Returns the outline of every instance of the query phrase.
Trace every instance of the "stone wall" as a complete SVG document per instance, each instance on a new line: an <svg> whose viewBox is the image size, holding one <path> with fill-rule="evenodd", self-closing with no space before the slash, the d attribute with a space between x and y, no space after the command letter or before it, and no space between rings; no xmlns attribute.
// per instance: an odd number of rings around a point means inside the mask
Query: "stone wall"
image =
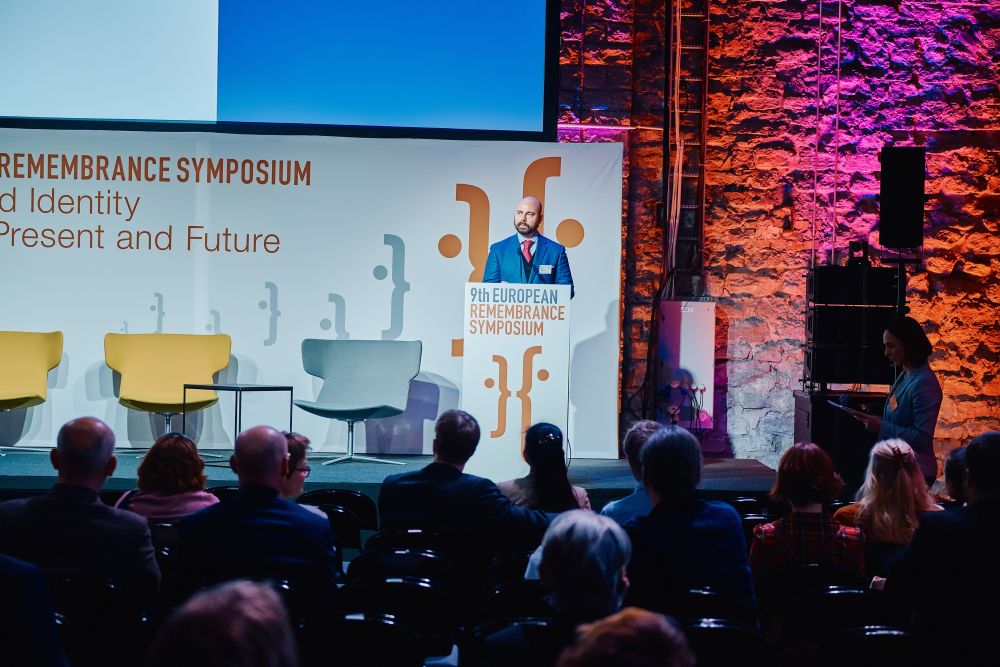
<svg viewBox="0 0 1000 667"><path fill-rule="evenodd" d="M819 262L841 258L849 240L868 239L877 258L878 151L886 144L927 146L927 212L923 266L910 274L908 298L914 316L924 323L937 350L931 360L946 393L938 428L939 454L986 428L1000 428L1000 95L1000 6L989 0L919 2L882 0L822 4L787 0L716 0L711 6L708 181L705 295L718 299L717 358L717 430L708 441L720 442L736 456L758 458L772 466L792 441L793 395L802 376L805 275L814 248ZM659 283L662 235L654 204L662 198L662 132L663 106L665 7L660 3L619 0L563 0L560 79L560 141L624 141L626 172L624 187L622 422L631 420L632 396L644 378L651 299Z"/></svg>

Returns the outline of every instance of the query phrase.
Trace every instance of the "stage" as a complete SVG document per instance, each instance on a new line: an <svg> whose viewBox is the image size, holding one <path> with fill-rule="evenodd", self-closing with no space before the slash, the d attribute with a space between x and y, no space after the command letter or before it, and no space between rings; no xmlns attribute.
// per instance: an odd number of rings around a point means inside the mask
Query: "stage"
<svg viewBox="0 0 1000 667"><path fill-rule="evenodd" d="M382 480L388 475L418 469L431 461L431 456L404 456L386 457L407 464L402 466L362 462L321 465L330 457L310 456L311 473L306 484L306 490L325 487L354 489L377 499ZM739 496L761 496L770 491L776 472L754 459L705 458L701 487L706 497ZM51 466L47 452L7 450L0 460L0 498L5 499L34 494L49 488L55 482L55 471ZM598 510L610 501L630 493L635 484L625 460L575 459L570 466L570 481L587 489L593 509ZM105 502L119 493L135 487L141 454L125 450L118 452L118 465L114 475L104 485ZM209 486L236 485L236 475L227 467L231 450L203 450Z"/></svg>

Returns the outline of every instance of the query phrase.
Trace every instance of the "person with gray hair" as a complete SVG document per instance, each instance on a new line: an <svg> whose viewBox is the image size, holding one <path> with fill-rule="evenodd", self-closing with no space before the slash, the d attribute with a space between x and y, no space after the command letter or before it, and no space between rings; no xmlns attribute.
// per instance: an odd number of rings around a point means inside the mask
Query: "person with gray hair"
<svg viewBox="0 0 1000 667"><path fill-rule="evenodd" d="M248 581L232 581L207 590L193 597L166 621L156 636L150 652L150 667L295 667L299 664L295 640L287 613L279 596L269 587Z"/></svg>
<svg viewBox="0 0 1000 667"><path fill-rule="evenodd" d="M115 435L105 423L95 417L81 417L68 422L59 430L56 447L50 453L51 464L58 472L57 482L47 494L31 498L11 500L0 504L0 552L36 565L49 576L87 576L113 581L116 587L139 604L151 601L157 592L160 576L146 520L136 514L106 506L98 496L105 481L115 470L117 461L114 455Z"/></svg>
<svg viewBox="0 0 1000 667"><path fill-rule="evenodd" d="M538 569L542 583L548 590L555 614L552 623L541 629L529 626L513 626L499 631L485 639L491 664L517 664L522 667L552 665L561 651L572 643L578 625L598 620L618 611L629 585L626 569L631 556L631 544L625 531L613 520L586 510L571 510L558 515L548 527L540 547L541 558Z"/></svg>
<svg viewBox="0 0 1000 667"><path fill-rule="evenodd" d="M627 604L661 612L669 611L672 599L691 589L709 587L752 603L754 598L741 519L735 509L726 503L701 499L697 492L702 470L702 456L699 442L690 432L676 425L668 425L657 431L646 441L641 453L642 479L653 506L648 516L637 518L625 526L632 542L633 556L627 572L632 585Z"/></svg>
<svg viewBox="0 0 1000 667"><path fill-rule="evenodd" d="M333 582L341 578L340 563L329 522L298 505L280 497L288 472L288 448L286 436L269 426L257 426L241 433L237 438L230 464L239 479L239 492L233 497L189 516L179 523L181 576L190 589L239 577L288 579L311 602L321 603L332 589Z"/></svg>

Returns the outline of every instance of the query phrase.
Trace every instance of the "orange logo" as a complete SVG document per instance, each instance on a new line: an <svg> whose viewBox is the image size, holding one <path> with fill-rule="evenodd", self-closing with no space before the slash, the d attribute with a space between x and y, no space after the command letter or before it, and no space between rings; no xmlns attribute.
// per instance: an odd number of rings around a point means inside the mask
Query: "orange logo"
<svg viewBox="0 0 1000 667"><path fill-rule="evenodd" d="M466 184L456 184L456 201L466 202L469 206L469 227L466 248L468 259L473 268L469 276L469 282L481 282L489 250L490 202L487 193L477 186ZM543 210L545 206L545 185L548 178L561 175L561 157L544 157L534 161L524 170L522 196L535 196L542 202ZM576 247L582 243L585 233L583 225L576 219L568 218L560 221L556 228L556 240L568 248ZM439 239L438 250L443 257L450 259L457 257L463 249L463 241L458 235L446 234ZM452 356L462 356L463 339L453 339L452 344ZM544 235L544 218L538 232Z"/></svg>
<svg viewBox="0 0 1000 667"><path fill-rule="evenodd" d="M536 376L533 370L534 357L542 353L542 346L536 345L528 348L524 351L522 361L522 373L521 388L514 394L510 389L508 385L508 361L503 355L493 355L492 360L498 365L498 379L487 378L484 383L487 388L492 389L495 385L499 391L497 413L497 427L489 433L493 439L503 436L506 430L508 401L513 394L521 401L521 432L525 431L532 423L532 406L530 394L535 376L540 381L545 381L550 377L547 369L539 369Z"/></svg>

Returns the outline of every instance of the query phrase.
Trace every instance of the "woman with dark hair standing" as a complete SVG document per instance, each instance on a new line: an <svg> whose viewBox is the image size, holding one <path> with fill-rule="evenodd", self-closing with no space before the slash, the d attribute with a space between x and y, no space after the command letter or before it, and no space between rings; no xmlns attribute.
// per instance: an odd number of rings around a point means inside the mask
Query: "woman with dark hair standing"
<svg viewBox="0 0 1000 667"><path fill-rule="evenodd" d="M204 464L193 441L180 433L169 433L160 437L146 453L138 469L138 488L123 495L115 505L119 508L131 511L152 520L164 520L181 518L218 502L218 498L204 490L205 481Z"/></svg>
<svg viewBox="0 0 1000 667"><path fill-rule="evenodd" d="M906 315L890 322L883 335L886 357L903 370L891 387L882 417L853 413L869 431L878 432L879 440L898 438L908 443L913 450L929 488L937 477L937 464L933 444L934 433L942 399L942 389L928 362L933 347L918 322Z"/></svg>
<svg viewBox="0 0 1000 667"><path fill-rule="evenodd" d="M499 490L515 504L549 512L560 512L573 509L592 509L585 489L570 484L565 459L562 431L556 426L548 423L539 423L530 427L525 434L524 457L530 468L530 473L525 477L498 483Z"/></svg>

